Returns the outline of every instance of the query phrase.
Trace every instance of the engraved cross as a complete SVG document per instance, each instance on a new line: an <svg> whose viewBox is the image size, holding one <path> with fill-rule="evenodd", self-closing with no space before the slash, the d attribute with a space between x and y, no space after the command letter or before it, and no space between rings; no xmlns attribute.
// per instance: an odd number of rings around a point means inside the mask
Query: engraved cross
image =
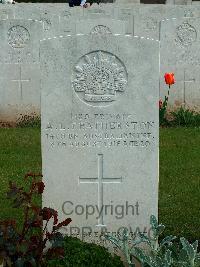
<svg viewBox="0 0 200 267"><path fill-rule="evenodd" d="M108 185L109 183L112 184L121 183L122 181L122 177L116 178L108 178L104 177L104 173L103 171L104 167L103 158L103 154L98 154L98 177L90 178L85 178L79 177L79 182L82 183L94 183L98 185L98 207L100 212L102 210L102 211L98 220L98 227L102 227L107 226L104 224L103 211L103 209L102 209L104 204L103 197L103 184L107 183Z"/></svg>
<svg viewBox="0 0 200 267"><path fill-rule="evenodd" d="M18 83L18 87L20 91L20 97L22 101L23 98L23 82L30 82L30 79L25 80L27 79L22 79L22 70L20 65L19 75L19 79L13 79L12 82L17 82Z"/></svg>

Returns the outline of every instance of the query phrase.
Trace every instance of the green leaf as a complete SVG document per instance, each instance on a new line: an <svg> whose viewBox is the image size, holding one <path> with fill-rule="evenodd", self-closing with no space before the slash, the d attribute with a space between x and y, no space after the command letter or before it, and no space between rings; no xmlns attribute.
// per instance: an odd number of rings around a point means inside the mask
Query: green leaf
<svg viewBox="0 0 200 267"><path fill-rule="evenodd" d="M179 259L181 262L185 262L188 261L188 257L187 253L185 249L181 249L180 253L179 254Z"/></svg>
<svg viewBox="0 0 200 267"><path fill-rule="evenodd" d="M171 235L166 237L160 242L160 246L162 246L166 245L170 246L174 243L171 242L176 239L176 236L173 236Z"/></svg>
<svg viewBox="0 0 200 267"><path fill-rule="evenodd" d="M166 267L171 266L172 262L172 260L171 255L173 253L169 250L167 250L165 255L164 262L164 267Z"/></svg>
<svg viewBox="0 0 200 267"><path fill-rule="evenodd" d="M113 243L115 245L120 249L121 249L121 244L119 243L121 243L118 239L113 236L109 235L105 235L105 238L109 241Z"/></svg>
<svg viewBox="0 0 200 267"><path fill-rule="evenodd" d="M200 264L200 253L199 253L196 255L195 262L197 265L198 267Z"/></svg>
<svg viewBox="0 0 200 267"><path fill-rule="evenodd" d="M147 263L148 262L148 258L143 251L143 250L137 247L134 248L134 253L137 258L143 263Z"/></svg>
<svg viewBox="0 0 200 267"><path fill-rule="evenodd" d="M180 239L180 240L184 250L186 251L189 258L191 260L195 258L195 254L196 254L194 249L192 245L183 237L181 238Z"/></svg>
<svg viewBox="0 0 200 267"><path fill-rule="evenodd" d="M162 234L165 229L165 226L162 224L161 224L157 226L156 231L156 235L158 236Z"/></svg>
<svg viewBox="0 0 200 267"><path fill-rule="evenodd" d="M198 246L198 240L196 240L192 245L192 246L195 251L196 252L197 252Z"/></svg>
<svg viewBox="0 0 200 267"><path fill-rule="evenodd" d="M158 222L155 216L153 215L151 215L150 219L150 223L153 229L156 229L158 226Z"/></svg>

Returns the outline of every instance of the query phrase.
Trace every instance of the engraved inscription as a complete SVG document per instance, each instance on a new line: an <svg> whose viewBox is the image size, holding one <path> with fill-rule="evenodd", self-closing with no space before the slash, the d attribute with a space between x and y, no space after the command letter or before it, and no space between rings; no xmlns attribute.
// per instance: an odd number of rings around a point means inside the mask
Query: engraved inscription
<svg viewBox="0 0 200 267"><path fill-rule="evenodd" d="M154 145L154 130L155 128L154 121L139 121L131 114L111 114L101 113L89 114L85 113L81 114L75 114L71 113L71 119L66 123L68 124L60 123L55 124L49 123L46 126L46 132L45 136L51 148L57 147L64 148L69 148L77 149L90 147L91 148L117 148L117 147L134 149L135 148L140 148L147 149L153 145Z"/></svg>
<svg viewBox="0 0 200 267"><path fill-rule="evenodd" d="M183 22L180 26L177 27L176 32L177 38L175 40L176 43L184 47L186 47L192 45L192 43L196 41L197 37L197 32L195 28L187 22Z"/></svg>
<svg viewBox="0 0 200 267"><path fill-rule="evenodd" d="M74 69L72 80L72 85L79 98L83 101L91 105L96 106L102 106L107 105L117 100L117 95L124 93L128 78L126 69L124 65L119 58L112 54L104 51L96 51L85 55L79 60Z"/></svg>
<svg viewBox="0 0 200 267"><path fill-rule="evenodd" d="M93 34L103 35L104 34L112 34L111 30L106 26L102 25L97 25L99 26L96 26L92 29L90 33Z"/></svg>
<svg viewBox="0 0 200 267"><path fill-rule="evenodd" d="M10 28L8 32L8 44L12 46L14 48L23 48L29 43L30 39L30 35L27 29L21 26L17 25Z"/></svg>
<svg viewBox="0 0 200 267"><path fill-rule="evenodd" d="M38 59L36 54L32 53L31 49L24 50L22 49L17 49L13 50L10 50L5 58L5 63L34 63L38 62Z"/></svg>

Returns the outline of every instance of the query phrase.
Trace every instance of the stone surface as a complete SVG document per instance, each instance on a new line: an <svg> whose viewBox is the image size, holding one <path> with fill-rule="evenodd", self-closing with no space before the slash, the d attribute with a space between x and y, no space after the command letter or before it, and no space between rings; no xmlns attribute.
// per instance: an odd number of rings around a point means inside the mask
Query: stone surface
<svg viewBox="0 0 200 267"><path fill-rule="evenodd" d="M189 18L187 19L178 19L168 20L162 21L161 26L161 82L160 82L162 90L160 90L162 98L167 92L167 88L162 77L165 72L174 72L176 77L176 84L172 86L170 97L170 102L171 106L178 106L183 105L190 108L195 109L199 109L200 97L200 55L199 51L200 43L200 26L200 18Z"/></svg>
<svg viewBox="0 0 200 267"><path fill-rule="evenodd" d="M92 19L88 20L86 19L80 20L75 22L76 28L76 34L94 34L98 35L111 34L125 34L125 23L124 21L116 20L108 18L103 18L99 19L95 19L97 20Z"/></svg>
<svg viewBox="0 0 200 267"><path fill-rule="evenodd" d="M166 19L170 18L195 17L200 17L200 8L196 8L195 6L187 6L181 5L177 6L169 5L144 5L142 9L141 6L137 5L133 11L134 23L134 35L139 36L143 36L147 38L160 39L159 29L160 21Z"/></svg>
<svg viewBox="0 0 200 267"><path fill-rule="evenodd" d="M64 232L81 238L85 240L106 245L103 239L98 238L102 231L121 232L123 227L127 227L133 234L138 226L142 232L149 230L149 218L152 213L157 216L158 200L158 114L159 62L159 42L124 35L118 36L108 34L103 36L96 35L82 36L70 36L63 38L55 38L41 42L41 59L42 117L42 149L44 182L46 186L43 201L43 206L50 206L59 211L59 220L72 217L72 223L69 228L63 228Z"/></svg>
<svg viewBox="0 0 200 267"><path fill-rule="evenodd" d="M57 35L59 32L59 15L53 13L54 11L53 7L50 12L50 10L48 9L46 9L28 4L29 5L16 5L14 9L15 19L32 19L43 22L42 23L43 29L42 37L45 38L51 37Z"/></svg>
<svg viewBox="0 0 200 267"><path fill-rule="evenodd" d="M35 112L39 113L40 107L40 87L39 54L39 40L42 35L42 23L31 20L0 20L0 34L1 38L0 49L0 66L1 70L0 77L1 82L0 85L0 108L1 118L4 118L8 120L12 120L17 117L22 113L31 113Z"/></svg>
<svg viewBox="0 0 200 267"><path fill-rule="evenodd" d="M180 5L191 5L192 4L192 0L166 0L166 4L169 5L167 4Z"/></svg>
<svg viewBox="0 0 200 267"><path fill-rule="evenodd" d="M0 20L5 19L11 18L10 19L14 18L14 13L12 8L7 6L5 7L3 4L1 8L0 6Z"/></svg>
<svg viewBox="0 0 200 267"><path fill-rule="evenodd" d="M141 5L135 5L135 4L130 6L128 5L122 5L115 7L114 13L115 11L115 17L116 17L121 20L125 21L126 27L126 34L128 34L133 35L134 33L134 7L139 6Z"/></svg>

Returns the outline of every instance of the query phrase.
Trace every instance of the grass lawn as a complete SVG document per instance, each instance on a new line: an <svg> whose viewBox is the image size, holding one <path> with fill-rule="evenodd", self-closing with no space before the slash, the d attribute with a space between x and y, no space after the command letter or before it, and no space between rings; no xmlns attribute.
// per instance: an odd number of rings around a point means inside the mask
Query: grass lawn
<svg viewBox="0 0 200 267"><path fill-rule="evenodd" d="M165 234L173 234L179 236L184 236L190 240L200 239L200 128L165 128L160 130L160 180L159 203L159 220L167 226ZM37 128L12 128L10 129L0 129L0 179L1 183L0 190L0 220L12 217L18 218L20 223L21 212L17 209L12 209L9 201L4 197L8 187L8 180L15 181L19 184L23 185L27 183L22 177L28 172L41 172L40 130Z"/></svg>
<svg viewBox="0 0 200 267"><path fill-rule="evenodd" d="M0 183L0 220L10 218L11 216L17 218L21 223L21 212L17 209L13 209L9 200L6 199L6 193L8 190L8 181L15 181L19 185L29 184L24 179L24 175L29 172L40 173L42 168L41 161L41 149L40 134L40 130L36 128L11 128L9 129L0 129Z"/></svg>
<svg viewBox="0 0 200 267"><path fill-rule="evenodd" d="M184 236L190 240L196 239L200 239L200 128L166 128L160 130L160 174L159 207L159 219L167 226L166 233L169 234L173 234L179 236Z"/></svg>

